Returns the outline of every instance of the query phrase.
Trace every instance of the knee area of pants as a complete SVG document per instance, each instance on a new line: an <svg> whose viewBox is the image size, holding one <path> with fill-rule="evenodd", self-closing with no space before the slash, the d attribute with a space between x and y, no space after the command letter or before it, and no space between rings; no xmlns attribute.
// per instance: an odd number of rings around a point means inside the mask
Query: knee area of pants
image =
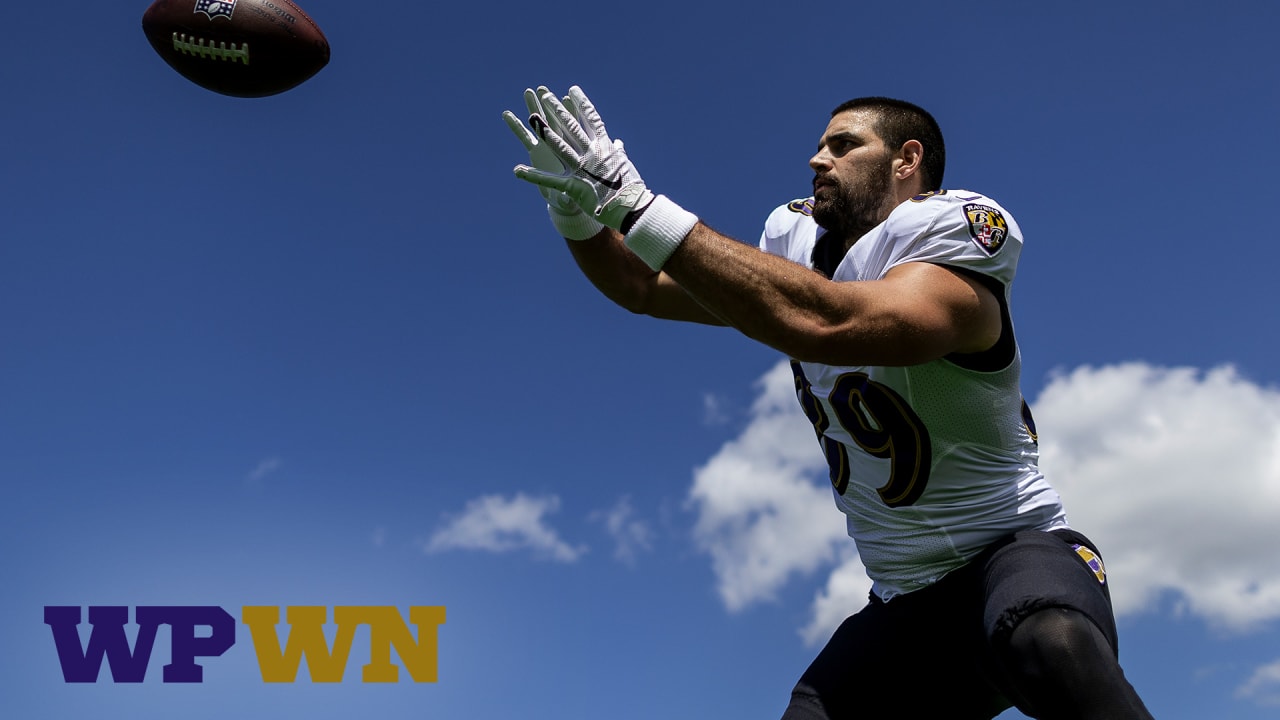
<svg viewBox="0 0 1280 720"><path fill-rule="evenodd" d="M1023 620L1010 635L1007 651L1016 664L1027 668L1052 667L1095 656L1101 650L1106 650L1100 632L1088 617L1077 611L1064 608L1048 608L1034 613Z"/></svg>

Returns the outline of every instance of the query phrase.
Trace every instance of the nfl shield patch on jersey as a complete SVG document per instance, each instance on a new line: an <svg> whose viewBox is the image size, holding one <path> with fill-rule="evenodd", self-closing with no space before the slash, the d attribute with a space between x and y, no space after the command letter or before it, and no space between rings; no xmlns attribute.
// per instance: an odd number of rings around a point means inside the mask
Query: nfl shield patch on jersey
<svg viewBox="0 0 1280 720"><path fill-rule="evenodd" d="M1008 223L998 209L981 204L969 203L964 206L969 232L974 242L989 255L995 255L1003 245L1008 235Z"/></svg>

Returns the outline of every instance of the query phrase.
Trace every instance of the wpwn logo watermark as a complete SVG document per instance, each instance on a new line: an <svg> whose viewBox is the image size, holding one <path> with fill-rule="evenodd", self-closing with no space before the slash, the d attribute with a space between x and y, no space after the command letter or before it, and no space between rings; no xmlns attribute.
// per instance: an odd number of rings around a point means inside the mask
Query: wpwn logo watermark
<svg viewBox="0 0 1280 720"><path fill-rule="evenodd" d="M280 606L246 606L241 609L240 623L248 626L262 680L267 683L296 683L301 661L305 658L312 683L342 682L358 626L369 627L370 661L361 668L361 680L366 683L399 683L401 667L391 661L392 648L414 683L438 682L438 627L445 623L445 606L410 606L407 624L396 606L337 606L332 609L332 623L337 627L331 647L323 632L330 615L326 606L286 606L283 621L289 628L282 644L276 627L282 622ZM82 644L78 627L85 619L80 606L44 606L44 623L50 626L64 679L68 683L97 683L105 659L114 683L143 683L161 625L170 628L170 662L163 666L163 683L203 683L203 667L196 659L220 657L236 644L236 619L220 606L135 606L136 638L131 648L126 628L129 623L130 606L89 606L86 619L91 627L87 644ZM417 627L416 637L409 625Z"/></svg>

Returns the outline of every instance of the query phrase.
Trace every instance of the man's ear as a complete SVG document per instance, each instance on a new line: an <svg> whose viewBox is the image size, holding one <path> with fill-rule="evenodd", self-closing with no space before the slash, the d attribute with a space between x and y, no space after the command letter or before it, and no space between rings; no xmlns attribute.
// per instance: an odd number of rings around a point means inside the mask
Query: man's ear
<svg viewBox="0 0 1280 720"><path fill-rule="evenodd" d="M898 154L894 177L898 180L906 180L920 171L923 160L924 152L922 144L916 140L908 140L901 147Z"/></svg>

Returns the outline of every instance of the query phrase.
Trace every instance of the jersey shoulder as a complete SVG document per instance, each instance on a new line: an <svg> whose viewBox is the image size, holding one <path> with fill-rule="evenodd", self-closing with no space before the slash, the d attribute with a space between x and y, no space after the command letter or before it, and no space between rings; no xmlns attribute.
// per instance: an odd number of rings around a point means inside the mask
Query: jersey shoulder
<svg viewBox="0 0 1280 720"><path fill-rule="evenodd" d="M921 261L964 267L993 276L1004 282L1010 282L1021 250L1022 234L1011 214L990 197L966 190L944 190L916 196L898 206L886 222L886 230L901 253L898 262Z"/></svg>
<svg viewBox="0 0 1280 720"><path fill-rule="evenodd" d="M768 217L759 244L760 249L807 265L819 231L818 227L812 216L814 200L810 197L796 199L775 208Z"/></svg>
<svg viewBox="0 0 1280 720"><path fill-rule="evenodd" d="M794 231L797 227L809 224L816 224L813 220L813 197L807 197L793 200L777 207L772 211L766 221L765 232L772 235L781 235Z"/></svg>
<svg viewBox="0 0 1280 720"><path fill-rule="evenodd" d="M990 256L998 254L1009 241L1021 242L1021 235L1011 214L991 197L965 190L942 190L918 195L898 206L890 216L890 220L903 235L914 229L931 235L966 237Z"/></svg>

